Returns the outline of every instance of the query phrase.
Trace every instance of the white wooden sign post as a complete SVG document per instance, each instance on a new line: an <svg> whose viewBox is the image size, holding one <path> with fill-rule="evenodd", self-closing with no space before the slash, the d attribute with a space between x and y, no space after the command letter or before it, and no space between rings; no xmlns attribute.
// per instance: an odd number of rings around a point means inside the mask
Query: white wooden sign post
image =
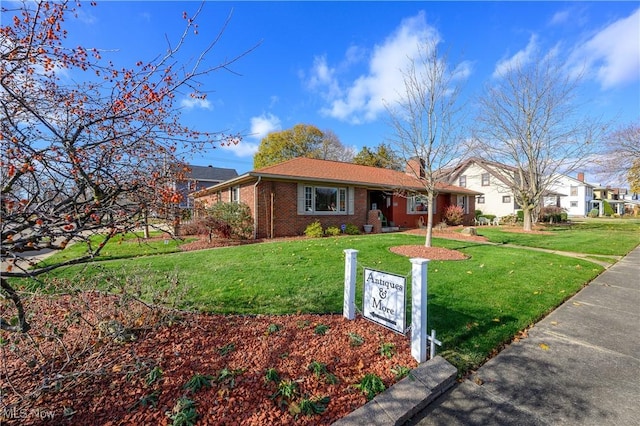
<svg viewBox="0 0 640 426"><path fill-rule="evenodd" d="M427 361L427 293L427 267L429 260L420 258L410 258L412 265L412 301L411 314L412 318L411 333L411 355L420 363Z"/></svg>
<svg viewBox="0 0 640 426"><path fill-rule="evenodd" d="M435 345L442 345L435 337L435 329L431 335L427 335L427 268L429 260L420 258L412 258L411 286L412 290L411 313L412 318L411 329L411 355L420 363L425 362L429 353L426 342L430 342L430 359L435 355ZM379 323L404 334L404 317L395 316L404 310L404 284L395 278L403 278L382 272L370 270L365 270L365 285L368 278L376 286L369 289L369 303L372 307L383 311L384 322ZM350 320L355 319L356 314L355 295L356 291L357 257L358 250L348 249L345 252L345 270L343 316ZM396 292L394 303L382 302L382 293L390 289ZM402 286L402 307L399 306L400 286ZM390 293L384 293L385 299L390 296ZM367 310L367 300L365 299L365 310ZM374 320L375 314L370 319ZM378 314L381 312L372 312ZM389 311L393 310L393 314Z"/></svg>
<svg viewBox="0 0 640 426"><path fill-rule="evenodd" d="M344 291L343 312L343 316L348 319L351 320L355 319L356 313L355 297L356 289L357 256L358 250L350 249L344 250L345 256L345 270Z"/></svg>

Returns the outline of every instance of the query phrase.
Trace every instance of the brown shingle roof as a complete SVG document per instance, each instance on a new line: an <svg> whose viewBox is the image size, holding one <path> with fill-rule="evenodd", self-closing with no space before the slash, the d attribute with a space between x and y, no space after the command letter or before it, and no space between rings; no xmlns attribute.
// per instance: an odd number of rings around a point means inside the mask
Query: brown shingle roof
<svg viewBox="0 0 640 426"><path fill-rule="evenodd" d="M393 170L342 162L299 157L285 161L281 163L252 171L238 178L236 182L250 176L263 178L350 184L353 185L378 188L396 189L401 188L405 189L424 190L424 185L419 179L406 173ZM437 185L439 192L452 193L471 194L475 195L480 193L456 186L443 183ZM215 187L220 187L223 183Z"/></svg>

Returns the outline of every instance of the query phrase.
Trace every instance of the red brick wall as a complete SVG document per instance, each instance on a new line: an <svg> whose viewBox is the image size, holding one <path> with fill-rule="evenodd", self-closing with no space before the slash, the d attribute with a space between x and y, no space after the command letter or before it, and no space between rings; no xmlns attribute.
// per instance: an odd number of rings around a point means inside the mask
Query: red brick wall
<svg viewBox="0 0 640 426"><path fill-rule="evenodd" d="M407 198L398 196L394 196L392 200L393 204L393 215L392 220L395 226L403 228L415 228L419 227L420 217L422 217L423 223L427 225L428 215L426 211L424 214L407 214ZM433 216L433 226L444 220L444 214L448 206L456 203L456 196L451 194L438 194L436 201L436 211ZM463 225L469 225L473 224L475 205L475 196L468 196L469 208L469 213L465 215Z"/></svg>
<svg viewBox="0 0 640 426"><path fill-rule="evenodd" d="M366 189L354 188L354 211L352 215L347 214L339 215L302 215L298 214L297 202L298 184L294 182L268 181L262 181L258 186L258 197L259 201L257 238L265 238L302 235L308 225L318 220L325 229L330 226L335 226L339 227L343 224L353 224L361 230L366 221L367 207L367 196ZM273 213L273 234L271 218ZM273 209L271 205L273 199Z"/></svg>
<svg viewBox="0 0 640 426"><path fill-rule="evenodd" d="M356 226L363 232L363 225L368 223L367 189L361 188L354 188L354 213L339 215L298 215L297 198L298 184L294 182L276 181L268 181L262 180L255 187L255 182L243 185L240 189L240 201L248 205L255 220L257 220L256 238L268 238L303 235L307 226L315 221L319 220L323 228L352 224ZM393 221L395 226L403 228L417 228L421 215L426 225L427 219L427 214L406 214L407 199L403 197L392 196L393 214L389 220ZM437 211L434 215L434 225L440 223L443 219L444 212L451 203L452 198L451 194L439 194L437 200ZM469 200L469 213L465 218L465 225L470 225L473 221L475 205L475 199L471 196ZM218 201L215 193L211 195L199 198L198 201L210 205ZM230 188L222 191L222 201L226 202L230 201ZM257 204L254 200L257 195Z"/></svg>

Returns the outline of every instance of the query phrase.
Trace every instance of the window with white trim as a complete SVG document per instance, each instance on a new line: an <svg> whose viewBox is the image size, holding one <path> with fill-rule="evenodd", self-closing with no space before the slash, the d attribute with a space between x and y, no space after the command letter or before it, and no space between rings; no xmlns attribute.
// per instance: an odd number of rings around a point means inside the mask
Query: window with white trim
<svg viewBox="0 0 640 426"><path fill-rule="evenodd" d="M423 214L428 212L428 199L426 195L416 195L414 196L408 197L407 202L407 213L414 214ZM434 213L435 211L435 201L434 203Z"/></svg>
<svg viewBox="0 0 640 426"><path fill-rule="evenodd" d="M344 214L347 212L348 198L348 192L346 188L340 187L306 186L304 186L304 211L312 213L334 214Z"/></svg>
<svg viewBox="0 0 640 426"><path fill-rule="evenodd" d="M570 207L574 208L578 207L578 201L571 201L570 203Z"/></svg>
<svg viewBox="0 0 640 426"><path fill-rule="evenodd" d="M234 186L230 188L230 202L235 203L239 203L240 201L240 186Z"/></svg>
<svg viewBox="0 0 640 426"><path fill-rule="evenodd" d="M570 186L570 196L578 196L578 187L576 186Z"/></svg>
<svg viewBox="0 0 640 426"><path fill-rule="evenodd" d="M462 195L458 195L457 198L457 205L462 208L463 212L466 214L470 213L469 212L468 209L468 205L467 196Z"/></svg>
<svg viewBox="0 0 640 426"><path fill-rule="evenodd" d="M489 186L490 184L490 174L488 173L483 173L481 176L481 185L484 186Z"/></svg>
<svg viewBox="0 0 640 426"><path fill-rule="evenodd" d="M461 175L459 178L458 186L462 187L466 187L466 175Z"/></svg>

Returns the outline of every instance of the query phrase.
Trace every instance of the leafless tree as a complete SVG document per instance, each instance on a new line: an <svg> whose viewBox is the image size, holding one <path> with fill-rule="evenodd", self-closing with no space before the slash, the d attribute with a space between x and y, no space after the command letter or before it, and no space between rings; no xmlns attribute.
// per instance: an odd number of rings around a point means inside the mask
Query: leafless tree
<svg viewBox="0 0 640 426"><path fill-rule="evenodd" d="M404 87L397 100L393 105L386 104L393 135L388 142L404 164L422 164L416 167L410 167L411 173L423 182L428 203L427 233L424 246L431 247L433 220L433 206L441 185L446 183L446 177L442 174L442 170L453 166L463 155L464 145L460 136L462 132L462 105L458 98L462 85L462 78L458 67L451 68L446 56L441 56L435 41L426 41L420 44L417 57L410 60L407 68L402 71Z"/></svg>
<svg viewBox="0 0 640 426"><path fill-rule="evenodd" d="M626 180L629 183L631 191L635 193L640 193L640 122L626 124L609 133L604 140L604 152L598 156L596 160L598 167L597 173L604 178L621 183Z"/></svg>
<svg viewBox="0 0 640 426"><path fill-rule="evenodd" d="M534 213L559 172L565 174L578 170L589 161L589 155L595 152L605 127L599 120L582 114L577 98L579 92L581 77L570 73L557 57L550 55L529 61L514 62L505 67L487 87L479 102L479 112L475 122L477 126L474 137L474 148L478 157L510 166L494 169L513 193L516 203L520 205L524 214L524 230L531 230Z"/></svg>
<svg viewBox="0 0 640 426"><path fill-rule="evenodd" d="M325 130L321 133L324 135L319 149L320 153L319 158L329 160L345 162L352 162L354 155L354 149L349 147L344 146L335 132L331 130Z"/></svg>

